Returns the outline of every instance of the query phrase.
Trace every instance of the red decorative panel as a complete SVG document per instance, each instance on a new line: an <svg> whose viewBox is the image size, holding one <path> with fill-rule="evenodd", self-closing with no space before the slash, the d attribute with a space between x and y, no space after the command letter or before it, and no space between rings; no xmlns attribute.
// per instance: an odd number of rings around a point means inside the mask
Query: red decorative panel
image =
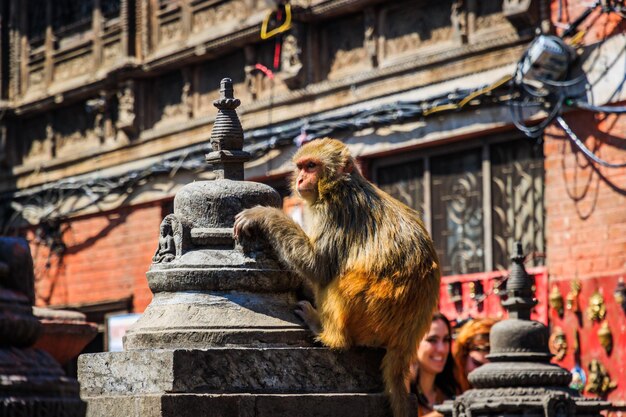
<svg viewBox="0 0 626 417"><path fill-rule="evenodd" d="M589 364L594 359L600 362L606 369L611 380L618 386L608 394L607 399L615 403L623 404L626 399L626 315L624 310L615 300L614 292L620 278L626 278L623 274L580 280L580 292L578 296L579 313L565 307L562 317L551 307L549 311L549 319L552 333L558 328L564 332L567 343L566 355L559 362L553 358L553 362L569 370L573 368L577 362L584 371L589 383ZM591 298L596 291L602 295L606 312L603 320L591 320L588 315L588 309ZM613 337L613 348L610 354L601 346L598 331L606 321ZM551 281L549 291L556 285L565 301L571 289L571 278L557 281ZM580 351L579 359L575 354L575 334L578 330ZM597 396L585 391L586 396Z"/></svg>
<svg viewBox="0 0 626 417"><path fill-rule="evenodd" d="M458 275L442 277L440 289L440 311L453 321L460 321L470 318L483 317L506 318L507 314L501 305L497 287L504 289L508 274L507 270L481 273ZM528 273L535 279L535 293L538 303L533 309L531 318L546 324L548 319L547 294L547 275L545 267L527 268ZM460 295L460 300L455 302L452 297L450 289L454 290L454 286L461 288ZM477 288L482 287L483 296L478 290L472 299L472 287Z"/></svg>

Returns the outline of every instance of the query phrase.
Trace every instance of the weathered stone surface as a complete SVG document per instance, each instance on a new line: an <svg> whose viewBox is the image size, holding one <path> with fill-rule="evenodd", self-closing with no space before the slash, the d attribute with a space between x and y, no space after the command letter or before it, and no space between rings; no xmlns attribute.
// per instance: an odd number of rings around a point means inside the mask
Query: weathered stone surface
<svg viewBox="0 0 626 417"><path fill-rule="evenodd" d="M21 293L1 288L2 284L0 281L0 346L29 347L35 342L41 331L41 325L32 312L32 307L29 298Z"/></svg>
<svg viewBox="0 0 626 417"><path fill-rule="evenodd" d="M334 352L322 347L294 347L290 348L216 348L205 350L156 350L134 351L82 355L79 362L79 373L82 395L87 397L138 394L177 393L359 393L383 391L379 367L384 351L368 349L358 349L342 352Z"/></svg>
<svg viewBox="0 0 626 417"><path fill-rule="evenodd" d="M245 181L234 181L226 179L211 181L201 181L188 184L177 193L174 202L174 211L179 214L182 221L190 227L232 227L235 215L245 208L251 207L255 205L262 205L280 207L281 199L274 189L264 184Z"/></svg>
<svg viewBox="0 0 626 417"><path fill-rule="evenodd" d="M199 292L187 291L174 293L164 292L155 294L152 302L133 328L127 333L124 343L125 349L160 348L206 348L212 346L249 346L312 345L311 333L305 329L292 311L297 299L293 293L272 294L258 294L246 292Z"/></svg>
<svg viewBox="0 0 626 417"><path fill-rule="evenodd" d="M88 397L84 397L89 403L87 417L103 416L148 417L303 417L392 417L386 397L382 394L206 394L167 394L136 397L131 396L121 397L101 397L95 403Z"/></svg>

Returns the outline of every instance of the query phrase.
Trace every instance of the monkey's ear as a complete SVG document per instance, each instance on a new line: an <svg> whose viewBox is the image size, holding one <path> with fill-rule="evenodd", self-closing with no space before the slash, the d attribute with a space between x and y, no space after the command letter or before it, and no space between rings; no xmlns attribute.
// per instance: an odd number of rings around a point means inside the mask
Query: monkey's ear
<svg viewBox="0 0 626 417"><path fill-rule="evenodd" d="M354 168L354 162L351 158L347 160L342 170L343 173L350 174L353 172Z"/></svg>

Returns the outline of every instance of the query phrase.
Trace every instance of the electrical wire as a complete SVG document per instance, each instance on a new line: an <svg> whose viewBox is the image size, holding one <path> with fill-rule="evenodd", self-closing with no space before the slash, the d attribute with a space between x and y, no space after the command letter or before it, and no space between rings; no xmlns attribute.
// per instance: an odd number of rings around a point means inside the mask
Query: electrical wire
<svg viewBox="0 0 626 417"><path fill-rule="evenodd" d="M426 116L429 110L447 108L458 110L461 103L467 107L503 102L507 99L498 96L484 99L477 103L469 103L474 99L496 90L504 84L499 82L475 89L457 90L428 98L424 100L394 102L370 108L360 109L332 115L320 115L268 127L245 132L245 150L257 158L276 148L301 144L307 141L344 132L356 131L371 127L390 125L404 122ZM178 155L171 156L146 168L130 171L120 175L97 178L69 178L35 188L0 195L0 201L9 202L14 212L10 219L5 225L5 229L18 220L19 214L38 219L39 224L49 221L57 221L77 213L94 204L99 204L112 194L129 194L152 177L165 174L170 175L177 171L187 171L198 172L206 168L205 154L210 151L210 144L203 144ZM76 198L86 196L88 200L68 209L60 210L68 198ZM257 66L258 70L270 74L271 70Z"/></svg>
<svg viewBox="0 0 626 417"><path fill-rule="evenodd" d="M611 114L626 114L626 106L599 106L578 100L571 101L570 99L567 104L580 109L585 110L602 113Z"/></svg>
<svg viewBox="0 0 626 417"><path fill-rule="evenodd" d="M622 163L611 163L602 159L597 156L590 150L583 143L571 129L569 126L561 116L556 117L557 122L576 146L590 159L600 165L605 167L612 168L619 168L626 167L626 162Z"/></svg>

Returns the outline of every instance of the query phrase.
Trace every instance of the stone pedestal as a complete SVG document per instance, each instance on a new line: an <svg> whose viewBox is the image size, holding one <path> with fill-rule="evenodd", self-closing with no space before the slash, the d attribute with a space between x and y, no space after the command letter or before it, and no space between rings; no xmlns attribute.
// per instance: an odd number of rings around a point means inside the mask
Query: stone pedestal
<svg viewBox="0 0 626 417"><path fill-rule="evenodd" d="M42 330L38 338L33 347L46 351L60 364L64 366L71 360L77 357L87 344L95 338L98 332L95 324L87 322L85 314L78 312L66 310L56 310L48 308L37 307L33 307L33 313L42 325Z"/></svg>
<svg viewBox="0 0 626 417"><path fill-rule="evenodd" d="M128 416L230 416L280 417L305 416L390 416L379 368L384 351L363 349L335 352L315 344L309 331L305 329L293 313L301 283L299 277L279 265L266 243L252 237L236 243L233 237L234 216L243 209L259 205L280 207L281 199L273 189L262 184L243 181L243 164L250 156L242 150L243 134L235 109L240 102L232 96L232 83L227 79L222 81L221 98L214 103L219 110L211 139L212 151L206 157L217 176L217 180L190 183L176 195L173 213L162 221L158 248L147 276L154 299L125 337L123 352L84 355L79 358L79 377L82 397L89 403L88 412L89 417Z"/></svg>

